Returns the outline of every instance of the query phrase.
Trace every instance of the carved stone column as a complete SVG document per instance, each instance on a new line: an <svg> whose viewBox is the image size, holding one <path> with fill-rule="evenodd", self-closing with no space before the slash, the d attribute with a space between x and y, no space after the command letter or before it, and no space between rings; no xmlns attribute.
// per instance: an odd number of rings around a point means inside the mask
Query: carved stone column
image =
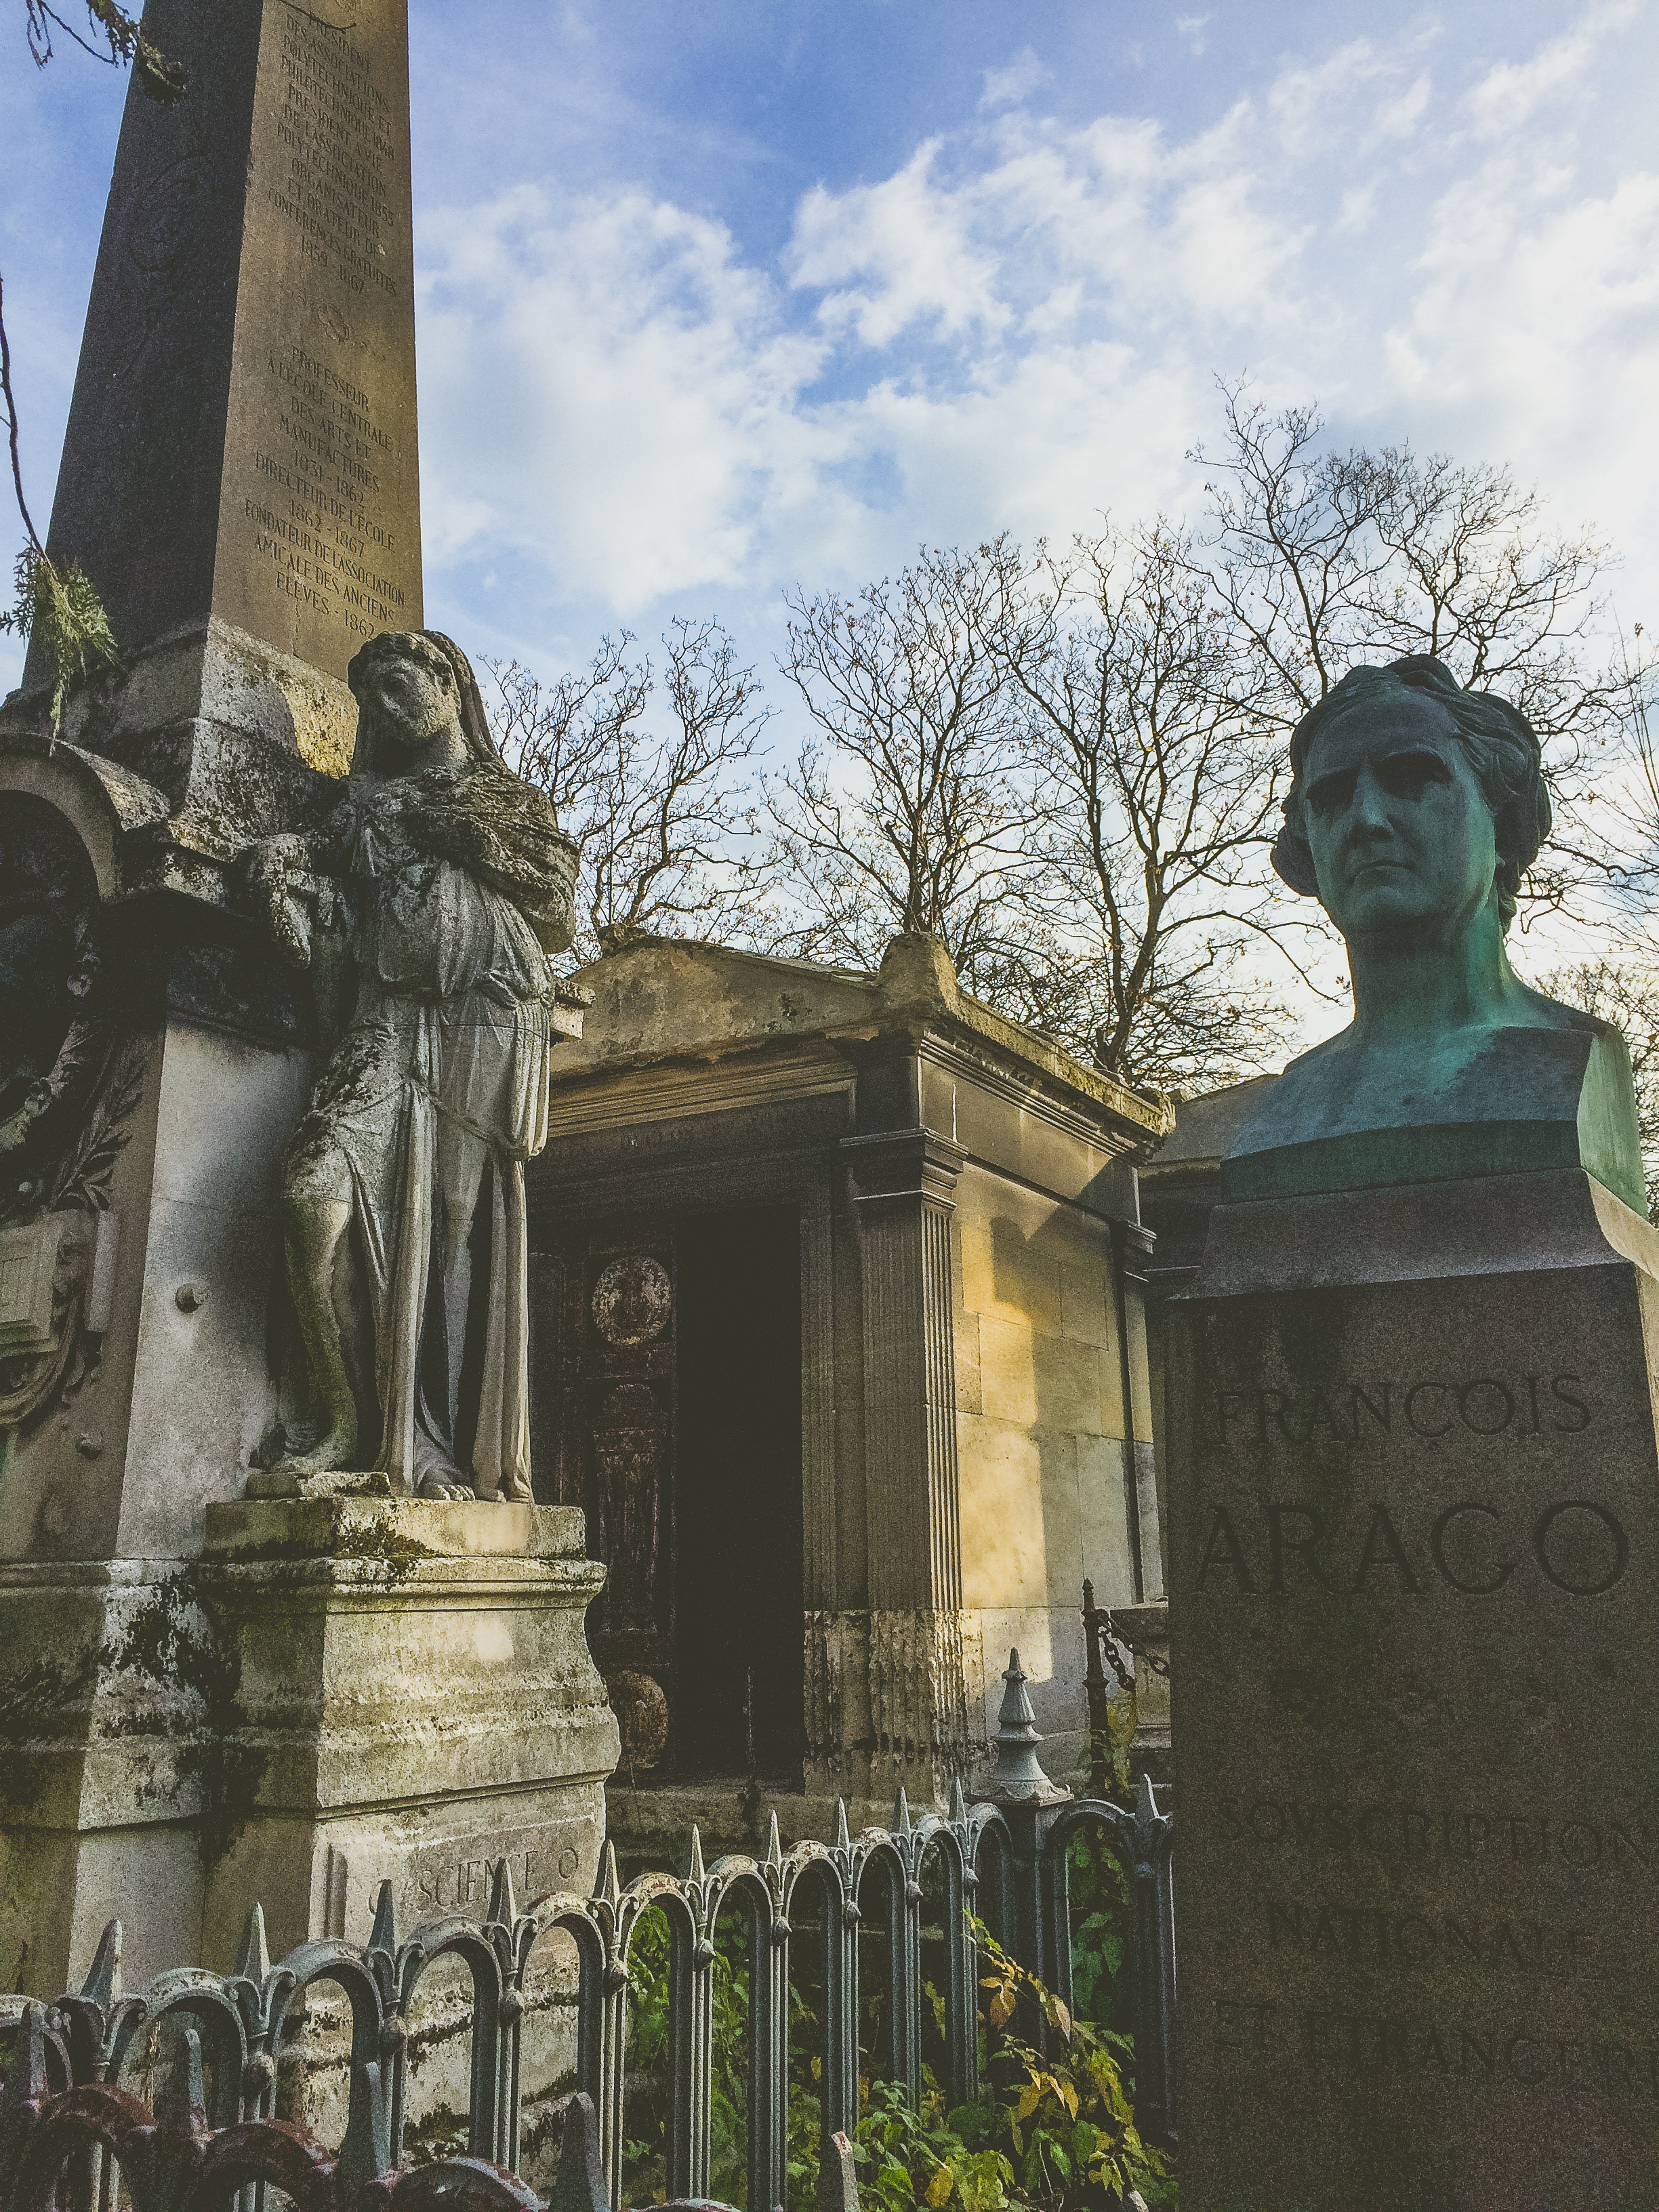
<svg viewBox="0 0 1659 2212"><path fill-rule="evenodd" d="M967 1762L967 1740L950 1226L955 1184L966 1155L958 1145L926 1128L844 1139L858 1222L862 1287L865 1457L870 1620L869 1679L872 1790L884 1781L937 1795Z"/></svg>

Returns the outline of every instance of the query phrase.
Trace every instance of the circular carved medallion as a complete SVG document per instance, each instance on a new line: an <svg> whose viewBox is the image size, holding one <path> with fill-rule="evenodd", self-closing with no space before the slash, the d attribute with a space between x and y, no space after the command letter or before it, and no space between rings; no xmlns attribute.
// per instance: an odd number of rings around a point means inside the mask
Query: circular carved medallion
<svg viewBox="0 0 1659 2212"><path fill-rule="evenodd" d="M613 1261L600 1273L592 1292L592 1309L596 1328L608 1342L620 1346L637 1346L651 1341L665 1330L672 1312L672 1291L669 1276L658 1261L647 1255L634 1255Z"/></svg>

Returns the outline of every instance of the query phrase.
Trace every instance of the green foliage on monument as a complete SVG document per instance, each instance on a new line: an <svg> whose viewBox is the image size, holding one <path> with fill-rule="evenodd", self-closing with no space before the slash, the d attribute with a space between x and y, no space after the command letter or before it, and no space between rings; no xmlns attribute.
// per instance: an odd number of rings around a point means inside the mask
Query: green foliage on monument
<svg viewBox="0 0 1659 2212"><path fill-rule="evenodd" d="M94 588L78 563L69 563L60 569L36 546L31 545L18 558L15 573L17 597L14 607L0 615L0 632L11 631L44 647L54 675L50 718L54 734L61 729L64 710L70 691L83 684L98 665L113 662L118 651L106 611Z"/></svg>

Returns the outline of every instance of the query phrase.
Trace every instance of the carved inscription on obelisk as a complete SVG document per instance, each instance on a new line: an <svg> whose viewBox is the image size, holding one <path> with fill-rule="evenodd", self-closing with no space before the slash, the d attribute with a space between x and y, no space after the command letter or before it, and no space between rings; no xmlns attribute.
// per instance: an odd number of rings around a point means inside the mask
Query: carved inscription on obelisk
<svg viewBox="0 0 1659 2212"><path fill-rule="evenodd" d="M220 627L199 710L243 722L234 695L269 678L258 653L236 647L236 633L338 682L365 636L422 623L412 279L406 1L149 0L146 32L190 73L187 95L169 106L129 91L49 535L53 557L80 562L99 589L124 654ZM44 657L32 650L25 688L48 680Z"/></svg>
<svg viewBox="0 0 1659 2212"><path fill-rule="evenodd" d="M223 471L216 612L337 676L365 636L421 623L405 0L354 0L348 29L283 0L268 0L253 112L242 283Z"/></svg>

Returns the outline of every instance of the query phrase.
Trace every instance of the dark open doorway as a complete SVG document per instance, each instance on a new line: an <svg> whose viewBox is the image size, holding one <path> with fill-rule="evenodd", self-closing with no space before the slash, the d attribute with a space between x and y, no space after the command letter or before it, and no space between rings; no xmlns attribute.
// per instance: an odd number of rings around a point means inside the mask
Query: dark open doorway
<svg viewBox="0 0 1659 2212"><path fill-rule="evenodd" d="M799 1224L795 1209L769 1208L681 1219L679 1225L678 1452L675 1490L675 1769L682 1775L748 1774L798 1786L803 1751L803 1656Z"/></svg>
<svg viewBox="0 0 1659 2212"><path fill-rule="evenodd" d="M792 1206L568 1222L537 1264L532 1332L532 1450L538 1494L585 1509L588 1550L608 1566L607 1587L588 1614L588 1638L597 1662L623 1705L638 1695L646 1675L666 1695L667 1742L647 1771L658 1782L748 1777L798 1788L804 1748L799 1249L798 1211Z"/></svg>

